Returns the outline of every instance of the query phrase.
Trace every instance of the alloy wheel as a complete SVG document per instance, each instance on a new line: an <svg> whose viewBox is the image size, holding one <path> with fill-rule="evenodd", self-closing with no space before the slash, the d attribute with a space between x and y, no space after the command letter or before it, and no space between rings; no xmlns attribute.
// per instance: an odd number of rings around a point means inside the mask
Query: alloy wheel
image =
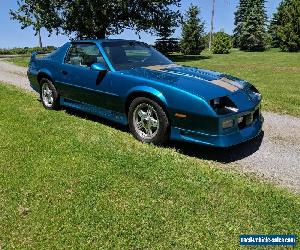
<svg viewBox="0 0 300 250"><path fill-rule="evenodd" d="M142 139L146 139L150 140L154 138L158 132L159 128L159 122L158 115L155 109L151 105L146 103L142 103L137 106L134 111L133 116L133 124L136 131Z"/></svg>

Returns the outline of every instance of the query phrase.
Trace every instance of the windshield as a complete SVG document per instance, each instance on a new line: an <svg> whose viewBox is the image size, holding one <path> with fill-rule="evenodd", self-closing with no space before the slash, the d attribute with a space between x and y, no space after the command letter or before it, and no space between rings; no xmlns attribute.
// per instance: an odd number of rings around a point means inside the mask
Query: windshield
<svg viewBox="0 0 300 250"><path fill-rule="evenodd" d="M102 45L112 64L116 70L125 70L143 67L158 65L163 65L172 64L172 61L171 61L156 50L150 46L146 44L141 42L129 41L120 41L118 42L104 42Z"/></svg>

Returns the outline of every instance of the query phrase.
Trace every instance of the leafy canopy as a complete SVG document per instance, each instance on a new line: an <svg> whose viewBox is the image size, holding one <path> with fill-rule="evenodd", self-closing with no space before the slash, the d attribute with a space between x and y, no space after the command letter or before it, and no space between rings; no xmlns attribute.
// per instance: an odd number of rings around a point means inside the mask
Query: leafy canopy
<svg viewBox="0 0 300 250"><path fill-rule="evenodd" d="M180 15L179 11L174 10L174 6L179 8L180 4L180 0L156 0L152 1L148 0L116 0L112 1L102 0L20 0L18 3L18 9L10 12L12 18L19 21L22 25L22 29L32 25L36 28L44 27L50 34L54 32L69 35L75 34L77 38L103 38L107 35L119 34L126 28L133 29L137 32L144 31L152 33L159 32L167 26L171 27L176 25Z"/></svg>
<svg viewBox="0 0 300 250"><path fill-rule="evenodd" d="M184 54L190 55L195 54L193 55L199 54L203 51L205 47L204 30L204 23L199 17L200 11L198 7L196 6L191 5L186 14L185 20L183 20L182 29L182 36L180 44L181 48L181 52Z"/></svg>

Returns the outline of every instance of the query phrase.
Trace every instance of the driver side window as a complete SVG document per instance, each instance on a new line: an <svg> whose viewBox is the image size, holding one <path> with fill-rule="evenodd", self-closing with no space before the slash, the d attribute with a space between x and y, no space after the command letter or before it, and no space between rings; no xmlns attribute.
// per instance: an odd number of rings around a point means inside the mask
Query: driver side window
<svg viewBox="0 0 300 250"><path fill-rule="evenodd" d="M91 67L92 64L97 63L101 63L107 67L105 61L98 48L95 44L89 43L76 43L71 46L65 59L65 63L68 64L84 67Z"/></svg>

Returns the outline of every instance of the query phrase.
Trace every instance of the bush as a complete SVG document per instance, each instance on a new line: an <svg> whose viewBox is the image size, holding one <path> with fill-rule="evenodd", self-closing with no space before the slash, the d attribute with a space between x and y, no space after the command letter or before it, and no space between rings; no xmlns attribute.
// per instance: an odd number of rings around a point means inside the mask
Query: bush
<svg viewBox="0 0 300 250"><path fill-rule="evenodd" d="M215 54L227 54L229 53L231 48L232 48L232 44L231 39L229 35L223 32L218 32L216 33L215 33L212 45L212 52Z"/></svg>
<svg viewBox="0 0 300 250"><path fill-rule="evenodd" d="M163 39L157 39L154 46L157 50L166 55L174 52L178 52L180 51L179 40L175 38L167 38Z"/></svg>
<svg viewBox="0 0 300 250"><path fill-rule="evenodd" d="M41 48L39 47L35 47L31 48L27 47L22 48L4 49L0 49L0 55L29 55L34 52L39 51L37 52L42 52L49 53L56 49L54 46L49 46Z"/></svg>

